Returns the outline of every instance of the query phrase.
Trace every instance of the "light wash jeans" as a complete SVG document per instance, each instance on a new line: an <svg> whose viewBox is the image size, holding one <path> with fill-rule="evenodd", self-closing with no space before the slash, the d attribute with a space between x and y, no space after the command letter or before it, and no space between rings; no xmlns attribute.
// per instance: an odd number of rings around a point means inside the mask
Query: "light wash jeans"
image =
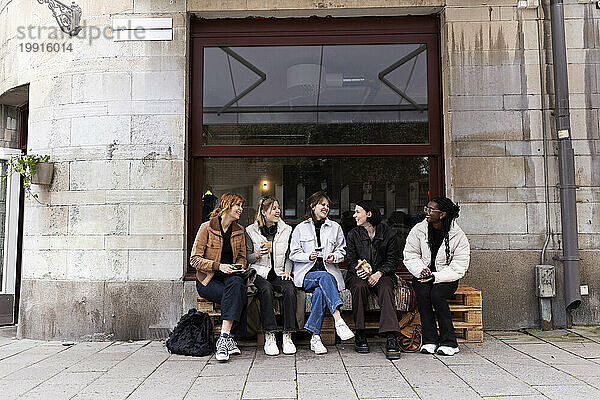
<svg viewBox="0 0 600 400"><path fill-rule="evenodd" d="M329 308L330 313L333 314L337 307L343 304L338 291L337 281L333 275L326 271L314 271L306 273L303 283L303 289L307 292L314 291L311 298L312 306L312 310L305 324L304 328L315 334L320 334L322 325L325 315L325 307Z"/></svg>

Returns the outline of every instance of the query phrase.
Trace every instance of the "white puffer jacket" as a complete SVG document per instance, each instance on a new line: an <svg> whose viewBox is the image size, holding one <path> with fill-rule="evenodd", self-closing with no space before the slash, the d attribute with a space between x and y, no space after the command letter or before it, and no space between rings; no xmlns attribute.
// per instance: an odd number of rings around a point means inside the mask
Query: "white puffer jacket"
<svg viewBox="0 0 600 400"><path fill-rule="evenodd" d="M436 272L432 272L435 278L434 283L452 282L458 280L464 276L468 268L470 260L470 246L467 238L465 234L455 221L453 221L449 233L450 258L448 265L446 262L445 240L441 245L436 257L435 264ZM404 250L404 264L410 273L416 277L419 277L423 269L431 265L431 252L427 242L428 228L428 221L424 220L413 227L409 233L406 242Z"/></svg>
<svg viewBox="0 0 600 400"><path fill-rule="evenodd" d="M266 279L271 268L271 257L274 257L274 271L277 276L282 276L285 272L292 273L293 263L286 256L288 249L290 237L292 232L292 228L280 219L277 226L277 231L273 240L271 252L248 266L255 269L260 276ZM267 241L267 238L261 234L257 221L247 227L246 231L253 243L255 254L259 249L261 243Z"/></svg>

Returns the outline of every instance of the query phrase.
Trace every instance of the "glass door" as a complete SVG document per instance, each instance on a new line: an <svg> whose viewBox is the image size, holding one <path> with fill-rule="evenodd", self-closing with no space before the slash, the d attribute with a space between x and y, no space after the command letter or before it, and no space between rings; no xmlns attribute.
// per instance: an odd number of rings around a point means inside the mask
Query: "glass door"
<svg viewBox="0 0 600 400"><path fill-rule="evenodd" d="M14 323L16 275L17 242L19 214L20 178L19 174L14 173L7 176L7 168L4 162L12 156L21 154L20 150L4 148L0 148L0 174L3 178L0 181L0 325L9 325Z"/></svg>

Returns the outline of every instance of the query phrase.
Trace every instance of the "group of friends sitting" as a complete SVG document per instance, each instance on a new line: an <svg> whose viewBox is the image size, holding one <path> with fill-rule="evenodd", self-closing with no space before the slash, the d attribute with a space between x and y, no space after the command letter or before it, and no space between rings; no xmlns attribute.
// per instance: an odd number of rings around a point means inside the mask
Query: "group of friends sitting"
<svg viewBox="0 0 600 400"><path fill-rule="evenodd" d="M328 218L331 200L325 192L320 191L308 197L305 219L293 229L282 220L280 204L277 198L269 195L261 198L254 223L245 228L238 223L246 200L241 195L230 193L223 194L208 220L200 226L192 249L190 263L196 270L196 288L201 297L221 305L221 332L216 344L216 360L228 361L231 355L242 354L234 339L246 336L247 285L255 285L260 306L260 320L265 337L264 352L274 357L280 353L275 334L278 329L273 303L275 291L280 294L283 325L282 352L293 355L296 351L293 335L296 330L296 290L311 292L312 308L303 328L312 333L310 348L316 355L328 352L319 335L327 312L333 316L336 333L343 342L354 338L356 352L369 353L369 347L365 327L365 312L368 307L368 297L371 292L376 295L380 309L379 333L386 337L385 355L389 360L401 357L397 337L400 331L395 302L396 271L401 260L414 277L412 283L421 320L422 340L421 353L451 356L459 351L447 299L454 294L469 265L470 249L468 240L455 220L459 214L459 206L446 197L433 198L424 208L426 218L410 229L402 255L394 231L383 222L379 209L372 200L364 200L356 203L353 216L357 226L346 235L338 223ZM340 292L346 288L351 292L355 333L350 329L342 317ZM345 279L339 265L345 261L347 270Z"/></svg>

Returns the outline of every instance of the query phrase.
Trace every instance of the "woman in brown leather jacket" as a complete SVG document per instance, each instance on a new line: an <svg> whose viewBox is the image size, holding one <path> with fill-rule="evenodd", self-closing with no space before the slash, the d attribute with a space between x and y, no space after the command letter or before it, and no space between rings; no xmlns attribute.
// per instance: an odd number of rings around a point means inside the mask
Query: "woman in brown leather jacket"
<svg viewBox="0 0 600 400"><path fill-rule="evenodd" d="M243 210L244 197L236 194L226 193L221 196L217 208L212 211L210 220L202 224L199 229L192 249L190 263L196 270L196 286L199 295L207 300L221 304L221 315L222 323L221 334L216 344L216 360L221 361L227 361L230 354L242 354L233 339L232 330L238 336L245 335L246 321L247 289L243 277L238 273L247 267L244 228L237 223Z"/></svg>

